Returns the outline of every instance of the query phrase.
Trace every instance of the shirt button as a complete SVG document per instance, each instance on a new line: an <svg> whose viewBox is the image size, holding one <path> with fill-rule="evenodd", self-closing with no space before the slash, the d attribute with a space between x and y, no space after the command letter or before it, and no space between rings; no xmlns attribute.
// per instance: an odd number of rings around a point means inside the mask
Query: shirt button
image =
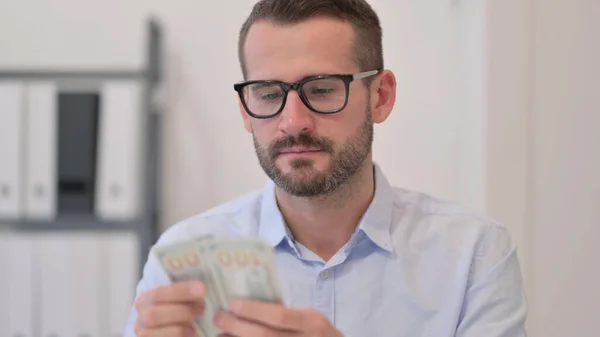
<svg viewBox="0 0 600 337"><path fill-rule="evenodd" d="M328 270L324 270L320 273L320 277L323 279L326 279L327 278L329 273L328 274Z"/></svg>

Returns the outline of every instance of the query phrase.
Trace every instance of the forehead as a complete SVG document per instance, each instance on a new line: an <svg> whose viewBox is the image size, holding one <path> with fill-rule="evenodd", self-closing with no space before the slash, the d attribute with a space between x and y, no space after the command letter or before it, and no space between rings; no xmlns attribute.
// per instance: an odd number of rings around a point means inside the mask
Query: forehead
<svg viewBox="0 0 600 337"><path fill-rule="evenodd" d="M260 21L253 24L248 33L244 47L245 63L249 80L260 79L273 79L287 81L296 81L307 76L318 74L354 72L358 69L353 60L354 42L354 31L349 23L330 18L314 18L309 20L294 24L279 25L266 21Z"/></svg>

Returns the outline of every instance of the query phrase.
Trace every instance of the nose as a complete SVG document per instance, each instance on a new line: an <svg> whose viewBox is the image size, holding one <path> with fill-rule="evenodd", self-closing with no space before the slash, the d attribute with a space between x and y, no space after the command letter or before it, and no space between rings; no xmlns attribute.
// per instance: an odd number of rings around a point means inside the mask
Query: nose
<svg viewBox="0 0 600 337"><path fill-rule="evenodd" d="M279 127L281 132L287 135L296 136L302 133L313 133L315 126L314 114L306 106L296 91L292 90L288 95L286 104L281 114L281 118Z"/></svg>

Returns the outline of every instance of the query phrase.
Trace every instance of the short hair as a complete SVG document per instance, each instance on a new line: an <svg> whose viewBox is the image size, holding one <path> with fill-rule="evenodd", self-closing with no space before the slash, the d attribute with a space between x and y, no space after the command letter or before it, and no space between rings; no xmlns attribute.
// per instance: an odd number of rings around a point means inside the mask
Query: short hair
<svg viewBox="0 0 600 337"><path fill-rule="evenodd" d="M293 24L317 17L328 17L342 20L351 24L355 32L354 51L354 61L361 71L379 70L384 68L382 41L382 30L378 15L365 0L260 0L254 6L250 14L242 26L240 31L238 45L238 56L244 79L247 79L247 71L244 54L244 46L248 32L253 23L262 20L266 20L276 24Z"/></svg>

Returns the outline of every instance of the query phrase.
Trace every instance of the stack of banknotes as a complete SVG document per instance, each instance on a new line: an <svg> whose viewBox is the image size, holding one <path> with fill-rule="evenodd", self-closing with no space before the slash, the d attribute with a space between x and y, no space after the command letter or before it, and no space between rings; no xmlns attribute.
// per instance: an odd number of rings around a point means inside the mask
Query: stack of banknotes
<svg viewBox="0 0 600 337"><path fill-rule="evenodd" d="M153 251L171 282L194 280L204 281L207 291L205 298L205 312L196 320L196 328L201 337L215 337L222 333L213 323L213 317L220 310L229 310L228 304L232 298L250 298L267 302L282 303L282 298L278 275L276 271L274 251L271 246L259 239L247 238L242 239L226 238L216 238L212 236L207 236L188 241L154 247Z"/></svg>

